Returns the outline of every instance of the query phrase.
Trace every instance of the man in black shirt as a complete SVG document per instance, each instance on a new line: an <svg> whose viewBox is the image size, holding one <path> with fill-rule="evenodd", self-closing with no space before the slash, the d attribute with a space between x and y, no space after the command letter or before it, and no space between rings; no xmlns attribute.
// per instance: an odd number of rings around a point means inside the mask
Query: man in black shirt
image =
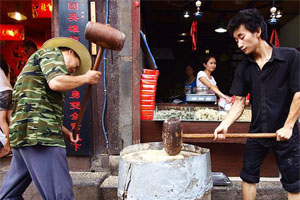
<svg viewBox="0 0 300 200"><path fill-rule="evenodd" d="M215 139L225 139L228 128L233 123L240 117L244 109L247 93L250 93L250 100L252 111L252 118L249 132L254 133L267 132L271 133L276 131L277 139L248 139L246 143L243 168L240 175L243 181L242 186L243 200L254 200L256 197L256 185L259 181L260 167L270 147L276 157L276 161L282 176L281 181L283 187L288 193L288 200L300 200L300 152L298 124L297 120L300 114L300 78L299 53L296 49L275 47L267 42L267 27L263 17L259 15L257 9L247 9L241 11L234 17L230 21L227 28L235 40L238 46L247 56L239 65L236 71L230 93L236 96L235 101L228 115L215 130Z"/></svg>

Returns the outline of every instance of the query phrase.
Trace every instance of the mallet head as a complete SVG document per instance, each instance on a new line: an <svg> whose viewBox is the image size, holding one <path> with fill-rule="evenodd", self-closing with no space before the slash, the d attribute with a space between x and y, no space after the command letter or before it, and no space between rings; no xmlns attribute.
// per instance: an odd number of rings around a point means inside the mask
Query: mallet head
<svg viewBox="0 0 300 200"><path fill-rule="evenodd" d="M182 135L183 133L182 127L180 123L180 120L175 118L171 118L166 120L165 120L163 124L162 137L165 151L166 151L168 155L174 156L180 153L182 147L183 141Z"/></svg>
<svg viewBox="0 0 300 200"><path fill-rule="evenodd" d="M91 22L89 21L86 26L85 31L85 38L91 42L92 42L106 49L110 49L119 51L123 48L125 40L125 34L115 29L108 25L106 25L96 22Z"/></svg>

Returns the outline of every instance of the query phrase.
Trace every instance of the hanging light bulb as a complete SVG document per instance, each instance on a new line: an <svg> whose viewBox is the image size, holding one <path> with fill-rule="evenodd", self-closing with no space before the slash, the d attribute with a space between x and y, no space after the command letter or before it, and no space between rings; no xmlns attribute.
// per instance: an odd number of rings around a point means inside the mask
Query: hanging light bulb
<svg viewBox="0 0 300 200"><path fill-rule="evenodd" d="M197 0L195 3L195 4L197 8L197 12L195 13L194 14L195 18L198 19L204 15L202 14L204 13L200 12L200 8L201 4L202 4L200 0Z"/></svg>
<svg viewBox="0 0 300 200"><path fill-rule="evenodd" d="M184 14L184 18L189 18L190 16L188 11L185 11Z"/></svg>
<svg viewBox="0 0 300 200"><path fill-rule="evenodd" d="M9 17L18 21L26 20L27 18L26 16L20 13L18 4L17 3L15 11L11 12L8 12L7 14Z"/></svg>
<svg viewBox="0 0 300 200"><path fill-rule="evenodd" d="M274 5L270 10L271 13L270 17L272 18L268 21L270 25L274 25L277 24L278 21L275 16L277 16L275 14L277 10L277 9Z"/></svg>
<svg viewBox="0 0 300 200"><path fill-rule="evenodd" d="M202 4L200 0L197 0L195 4L197 8L201 6L201 4Z"/></svg>
<svg viewBox="0 0 300 200"><path fill-rule="evenodd" d="M277 20L278 19L282 17L282 11L278 9L276 15Z"/></svg>
<svg viewBox="0 0 300 200"><path fill-rule="evenodd" d="M270 11L273 15L276 11L277 9L274 5L270 10Z"/></svg>
<svg viewBox="0 0 300 200"><path fill-rule="evenodd" d="M214 31L218 33L223 33L227 32L227 30L223 22L220 22Z"/></svg>
<svg viewBox="0 0 300 200"><path fill-rule="evenodd" d="M227 29L224 27L221 26L217 28L216 27L215 32L219 33L223 33L227 32Z"/></svg>
<svg viewBox="0 0 300 200"><path fill-rule="evenodd" d="M26 16L17 11L13 11L15 12L9 12L7 13L9 17L18 21L26 20L28 18Z"/></svg>
<svg viewBox="0 0 300 200"><path fill-rule="evenodd" d="M180 36L187 36L189 34L185 32L183 32L178 35Z"/></svg>
<svg viewBox="0 0 300 200"><path fill-rule="evenodd" d="M176 42L180 43L184 43L186 41L183 39L181 39Z"/></svg>

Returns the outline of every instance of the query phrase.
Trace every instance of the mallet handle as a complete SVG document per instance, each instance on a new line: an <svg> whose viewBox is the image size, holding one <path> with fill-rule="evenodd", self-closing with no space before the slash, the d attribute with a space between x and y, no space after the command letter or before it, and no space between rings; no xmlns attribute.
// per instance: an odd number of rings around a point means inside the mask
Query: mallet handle
<svg viewBox="0 0 300 200"><path fill-rule="evenodd" d="M228 133L224 135L226 136L224 137L229 138L276 138L277 134L275 133ZM215 137L214 134L209 134L203 133L205 134L195 133L191 133L187 134L183 134L183 138L213 138Z"/></svg>
<svg viewBox="0 0 300 200"><path fill-rule="evenodd" d="M89 84L85 92L85 94L82 102L77 121L76 120L75 128L73 130L73 136L74 140L76 137L77 132L78 134L78 129L81 123L87 102L89 96L90 90L91 92L92 85ZM96 60L93 67L93 70L98 70L98 67L103 55L104 49L105 48L100 47L100 49L97 54Z"/></svg>

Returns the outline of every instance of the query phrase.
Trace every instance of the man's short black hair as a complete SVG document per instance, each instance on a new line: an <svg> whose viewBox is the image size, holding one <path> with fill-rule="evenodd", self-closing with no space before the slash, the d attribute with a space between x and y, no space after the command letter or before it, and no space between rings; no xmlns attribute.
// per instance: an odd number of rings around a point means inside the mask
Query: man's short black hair
<svg viewBox="0 0 300 200"><path fill-rule="evenodd" d="M260 27L262 32L261 34L261 38L266 41L267 41L268 37L267 32L267 25L265 21L264 20L263 16L261 16L256 8L252 8L248 9L242 10L232 18L230 20L227 26L227 29L231 36L233 36L233 32L240 27L240 25L244 24L247 29L251 32L254 33Z"/></svg>
<svg viewBox="0 0 300 200"><path fill-rule="evenodd" d="M25 40L27 41L24 41L23 45L26 50L26 51L31 47L32 48L36 51L37 50L37 46L34 42L30 40Z"/></svg>

